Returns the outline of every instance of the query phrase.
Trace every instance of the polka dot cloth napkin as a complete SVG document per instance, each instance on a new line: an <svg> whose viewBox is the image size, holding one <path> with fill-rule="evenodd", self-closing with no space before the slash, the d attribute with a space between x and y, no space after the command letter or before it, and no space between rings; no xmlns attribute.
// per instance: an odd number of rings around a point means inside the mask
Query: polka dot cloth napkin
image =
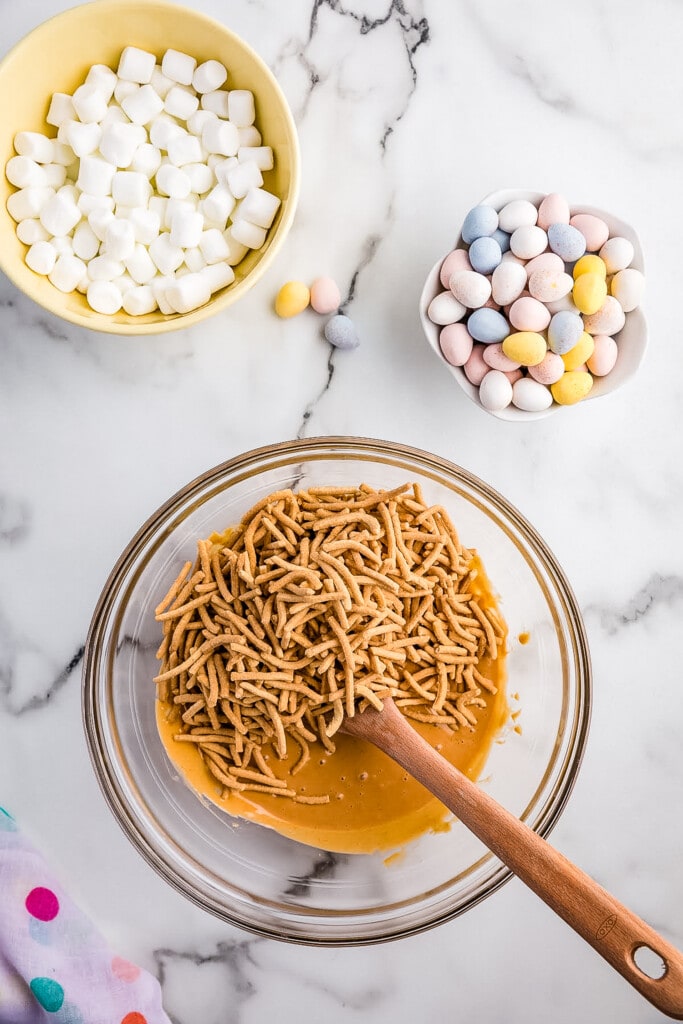
<svg viewBox="0 0 683 1024"><path fill-rule="evenodd" d="M161 1005L160 988L156 979L132 963L113 955L89 920L71 903L51 876L42 858L21 834L13 817L0 806L0 1024L171 1024Z"/></svg>

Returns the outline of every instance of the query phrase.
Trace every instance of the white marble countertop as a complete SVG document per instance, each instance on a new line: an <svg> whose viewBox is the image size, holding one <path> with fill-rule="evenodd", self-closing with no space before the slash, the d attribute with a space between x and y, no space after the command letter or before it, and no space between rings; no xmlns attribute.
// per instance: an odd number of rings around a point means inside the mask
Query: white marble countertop
<svg viewBox="0 0 683 1024"><path fill-rule="evenodd" d="M558 556L581 603L592 651L595 689L592 726L582 772L551 841L679 947L683 947L683 776L679 625L683 606L683 461L677 456L683 386L678 274L681 240L683 8L662 0L647 5L604 0L563 5L435 0L187 1L225 20L260 51L280 79L299 126L303 161L302 199L292 234L270 272L238 306L187 331L138 341L88 333L42 312L0 276L0 795L117 951L157 973L174 1024L257 1024L265 1020L397 1024L445 1017L512 1024L618 1021L639 1024L664 1019L516 880L460 919L415 938L364 949L314 949L257 939L204 914L167 886L135 852L111 817L91 770L80 721L80 666L89 619L108 571L136 529L163 500L201 471L248 448L292 437L334 433L376 436L425 448L464 466L497 488L531 520ZM510 425L485 415L461 394L421 338L416 304L426 270L449 247L466 210L484 194L503 186L537 187L612 210L638 227L647 261L650 347L639 377L617 393L542 421ZM364 342L356 352L331 354L313 313L284 323L270 309L282 281L321 273L336 277ZM1 3L0 54L70 0Z"/></svg>

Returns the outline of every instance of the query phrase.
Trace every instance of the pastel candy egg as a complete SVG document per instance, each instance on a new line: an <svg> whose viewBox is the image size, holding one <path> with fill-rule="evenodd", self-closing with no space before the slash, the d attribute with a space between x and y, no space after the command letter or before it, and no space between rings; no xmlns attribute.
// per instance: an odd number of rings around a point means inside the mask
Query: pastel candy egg
<svg viewBox="0 0 683 1024"><path fill-rule="evenodd" d="M516 262L508 261L504 258L500 265L493 271L491 282L493 299L502 306L508 305L518 298L528 282L525 268Z"/></svg>
<svg viewBox="0 0 683 1024"><path fill-rule="evenodd" d="M525 266L527 261L518 257L510 251L503 254L502 262L511 262L521 266Z"/></svg>
<svg viewBox="0 0 683 1024"><path fill-rule="evenodd" d="M510 233L498 227L491 237L498 243L503 254L509 250L510 246Z"/></svg>
<svg viewBox="0 0 683 1024"><path fill-rule="evenodd" d="M561 195L557 193L549 193L541 202L538 209L538 226L547 231L551 225L563 223L568 225L570 218L570 209L567 200Z"/></svg>
<svg viewBox="0 0 683 1024"><path fill-rule="evenodd" d="M440 293L430 302L427 312L429 319L435 324L442 326L462 320L467 311L466 307L457 300L449 290Z"/></svg>
<svg viewBox="0 0 683 1024"><path fill-rule="evenodd" d="M484 274L490 274L500 264L502 257L502 251L500 246L494 238L489 236L485 236L475 240L470 246L469 253L469 258L473 269L478 272Z"/></svg>
<svg viewBox="0 0 683 1024"><path fill-rule="evenodd" d="M555 383L551 385L551 392L554 399L559 405L573 405L585 398L593 387L593 379L590 373L582 371L568 371Z"/></svg>
<svg viewBox="0 0 683 1024"><path fill-rule="evenodd" d="M310 303L315 312L323 315L332 313L337 311L341 303L341 296L339 288L334 280L329 277L319 277L313 281L310 290Z"/></svg>
<svg viewBox="0 0 683 1024"><path fill-rule="evenodd" d="M448 288L451 276L459 270L472 270L467 250L463 249L455 249L446 256L441 266L440 273L440 280L444 288Z"/></svg>
<svg viewBox="0 0 683 1024"><path fill-rule="evenodd" d="M487 308L480 308L472 313L467 322L467 329L475 340L486 344L502 342L509 332L509 324L505 317L497 311Z"/></svg>
<svg viewBox="0 0 683 1024"><path fill-rule="evenodd" d="M594 350L594 342L592 336L584 331L576 344L571 350L561 355L566 371L577 370L583 366L591 356Z"/></svg>
<svg viewBox="0 0 683 1024"><path fill-rule="evenodd" d="M548 237L545 231L534 225L528 225L517 228L511 235L510 244L511 250L514 255L525 260L534 258L544 252L548 244Z"/></svg>
<svg viewBox="0 0 683 1024"><path fill-rule="evenodd" d="M478 387L485 376L491 369L483 359L484 345L474 345L470 356L463 367L464 372L468 380L474 385Z"/></svg>
<svg viewBox="0 0 683 1024"><path fill-rule="evenodd" d="M521 379L524 375L522 370L523 369L519 368L511 371L504 371L505 375L513 386L517 379Z"/></svg>
<svg viewBox="0 0 683 1024"><path fill-rule="evenodd" d="M541 269L533 272L529 278L528 287L532 296L542 302L552 302L562 298L572 290L573 280L567 273L551 270Z"/></svg>
<svg viewBox="0 0 683 1024"><path fill-rule="evenodd" d="M623 328L625 321L625 314L621 306L615 297L608 295L600 309L593 314L584 317L584 329L591 335L600 334L615 335Z"/></svg>
<svg viewBox="0 0 683 1024"><path fill-rule="evenodd" d="M546 342L542 335L535 332L519 332L508 335L502 343L503 352L512 360L524 366L534 366L541 362L547 351Z"/></svg>
<svg viewBox="0 0 683 1024"><path fill-rule="evenodd" d="M596 273L586 273L581 275L575 280L572 295L572 299L577 308L582 314L589 315L597 312L601 307L607 295L607 287L605 278Z"/></svg>
<svg viewBox="0 0 683 1024"><path fill-rule="evenodd" d="M548 344L552 352L560 356L569 351L576 345L584 331L584 325L582 319L578 314L567 311L559 311L552 316L548 329Z"/></svg>
<svg viewBox="0 0 683 1024"><path fill-rule="evenodd" d="M606 335L596 335L594 338L594 349L592 354L587 361L587 366L591 373L596 376L604 376L611 371L616 363L618 352L618 348L614 339Z"/></svg>
<svg viewBox="0 0 683 1024"><path fill-rule="evenodd" d="M555 223L548 228L547 237L551 249L566 262L574 262L584 255L586 248L586 240L578 229L566 223Z"/></svg>
<svg viewBox="0 0 683 1024"><path fill-rule="evenodd" d="M535 380L542 384L547 385L553 384L561 378L565 371L564 363L562 357L549 350L541 362L534 366L529 367L528 371L530 376Z"/></svg>
<svg viewBox="0 0 683 1024"><path fill-rule="evenodd" d="M501 411L509 406L512 400L513 386L505 374L498 370L491 369L483 378L479 387L479 399L482 406L490 412Z"/></svg>
<svg viewBox="0 0 683 1024"><path fill-rule="evenodd" d="M518 370L520 364L510 359L504 354L501 343L496 343L485 346L482 355L484 360L489 367L508 373Z"/></svg>
<svg viewBox="0 0 683 1024"><path fill-rule="evenodd" d="M568 294L557 300L548 301L546 304L552 315L558 312L563 311L571 312L578 315L579 313L571 298L571 291Z"/></svg>
<svg viewBox="0 0 683 1024"><path fill-rule="evenodd" d="M552 271L558 273L562 273L566 270L563 260L553 252L545 252L530 260L526 265L526 271L528 279L535 271L542 270Z"/></svg>
<svg viewBox="0 0 683 1024"><path fill-rule="evenodd" d="M359 346L360 342L355 326L350 318L342 314L337 314L329 319L325 325L324 330L324 336L329 343L336 348L344 350L353 349Z"/></svg>
<svg viewBox="0 0 683 1024"><path fill-rule="evenodd" d="M521 331L541 332L547 327L550 321L550 314L545 305L534 297L524 297L516 300L510 308L509 317L510 322L516 330Z"/></svg>
<svg viewBox="0 0 683 1024"><path fill-rule="evenodd" d="M605 278L607 273L607 269L605 263L599 256L592 254L586 254L579 259L575 264L573 270L573 276L575 280L583 274L591 273L595 273Z"/></svg>
<svg viewBox="0 0 683 1024"><path fill-rule="evenodd" d="M278 316L285 318L289 318L299 314L309 305L310 297L310 292L307 286L303 283L299 281L291 281L284 284L280 289L275 300L275 310Z"/></svg>
<svg viewBox="0 0 683 1024"><path fill-rule="evenodd" d="M473 340L465 325L461 323L455 323L444 326L440 333L439 342L442 353L447 362L451 365L459 367L464 365L470 357L473 346Z"/></svg>
<svg viewBox="0 0 683 1024"><path fill-rule="evenodd" d="M580 231L584 238L586 243L586 250L589 252L597 252L607 240L609 236L609 229L607 224L599 217L592 215L579 213L570 218L570 225Z"/></svg>
<svg viewBox="0 0 683 1024"><path fill-rule="evenodd" d="M461 233L462 240L468 244L481 237L492 235L498 226L498 212L492 207L484 204L480 204L469 211L464 220Z"/></svg>
<svg viewBox="0 0 683 1024"><path fill-rule="evenodd" d="M499 213L499 227L506 232L512 234L520 227L536 225L538 214L536 207L529 200L513 200L504 206Z"/></svg>
<svg viewBox="0 0 683 1024"><path fill-rule="evenodd" d="M553 400L550 390L543 384L529 377L522 377L515 382L512 387L512 404L521 410L529 412L540 412L549 408Z"/></svg>
<svg viewBox="0 0 683 1024"><path fill-rule="evenodd" d="M454 272L449 283L451 294L464 306L470 309L476 309L485 305L491 294L491 283L487 277L472 270L470 271L463 270Z"/></svg>
<svg viewBox="0 0 683 1024"><path fill-rule="evenodd" d="M612 279L610 289L612 294L617 300L625 312L629 312L640 305L645 284L644 274L633 268L627 268L616 273Z"/></svg>
<svg viewBox="0 0 683 1024"><path fill-rule="evenodd" d="M630 266L634 257L634 248L631 242L627 239L620 236L616 236L608 239L600 249L599 255L606 265L607 274L614 274Z"/></svg>

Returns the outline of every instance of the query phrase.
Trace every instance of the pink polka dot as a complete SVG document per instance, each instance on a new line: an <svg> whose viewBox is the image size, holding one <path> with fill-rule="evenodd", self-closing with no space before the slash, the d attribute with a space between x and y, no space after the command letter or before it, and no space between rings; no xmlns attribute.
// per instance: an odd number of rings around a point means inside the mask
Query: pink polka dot
<svg viewBox="0 0 683 1024"><path fill-rule="evenodd" d="M31 890L26 898L25 903L26 908L30 915L38 920L47 922L53 920L59 912L59 902L57 897L52 890L42 887L38 887Z"/></svg>
<svg viewBox="0 0 683 1024"><path fill-rule="evenodd" d="M143 1014L136 1012L129 1013L122 1019L121 1024L147 1024L147 1019Z"/></svg>
<svg viewBox="0 0 683 1024"><path fill-rule="evenodd" d="M121 957L115 956L110 964L114 975L123 981L131 983L135 981L140 975L141 971L138 966L129 962Z"/></svg>

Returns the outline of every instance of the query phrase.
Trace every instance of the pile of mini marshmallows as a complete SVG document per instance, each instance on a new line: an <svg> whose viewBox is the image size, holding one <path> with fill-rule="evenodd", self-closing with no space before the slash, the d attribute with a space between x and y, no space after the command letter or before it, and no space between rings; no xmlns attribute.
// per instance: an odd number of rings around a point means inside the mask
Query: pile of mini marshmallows
<svg viewBox="0 0 683 1024"><path fill-rule="evenodd" d="M553 404L572 405L589 395L595 377L605 376L614 368L618 355L618 334L625 325L626 315L639 305L644 287L643 274L631 267L635 248L625 237L610 237L607 224L596 215L572 214L565 198L555 192L544 197L538 206L526 200L514 200L498 211L484 204L469 210L460 235L467 248L459 248L446 255L439 273L443 290L431 301L427 311L431 322L441 326L440 347L446 361L460 368L477 389L481 406L494 413L511 405L528 412L542 412Z"/></svg>
<svg viewBox="0 0 683 1024"><path fill-rule="evenodd" d="M9 197L6 208L17 223L17 235L27 247L26 264L65 294L78 289L96 312L112 316L122 308L130 315L187 313L206 304L214 293L234 282L234 269L250 249L261 249L281 203L279 198L263 188L263 172L273 168L273 154L255 126L255 101L251 91L223 88L229 73L216 59L200 64L190 55L167 49L159 66L154 54L131 46L124 49L116 72L104 65L95 65L72 95L55 93L50 101L47 124L57 128L56 140L35 132L19 132L13 142L17 155L7 162L5 175L18 190Z"/></svg>

